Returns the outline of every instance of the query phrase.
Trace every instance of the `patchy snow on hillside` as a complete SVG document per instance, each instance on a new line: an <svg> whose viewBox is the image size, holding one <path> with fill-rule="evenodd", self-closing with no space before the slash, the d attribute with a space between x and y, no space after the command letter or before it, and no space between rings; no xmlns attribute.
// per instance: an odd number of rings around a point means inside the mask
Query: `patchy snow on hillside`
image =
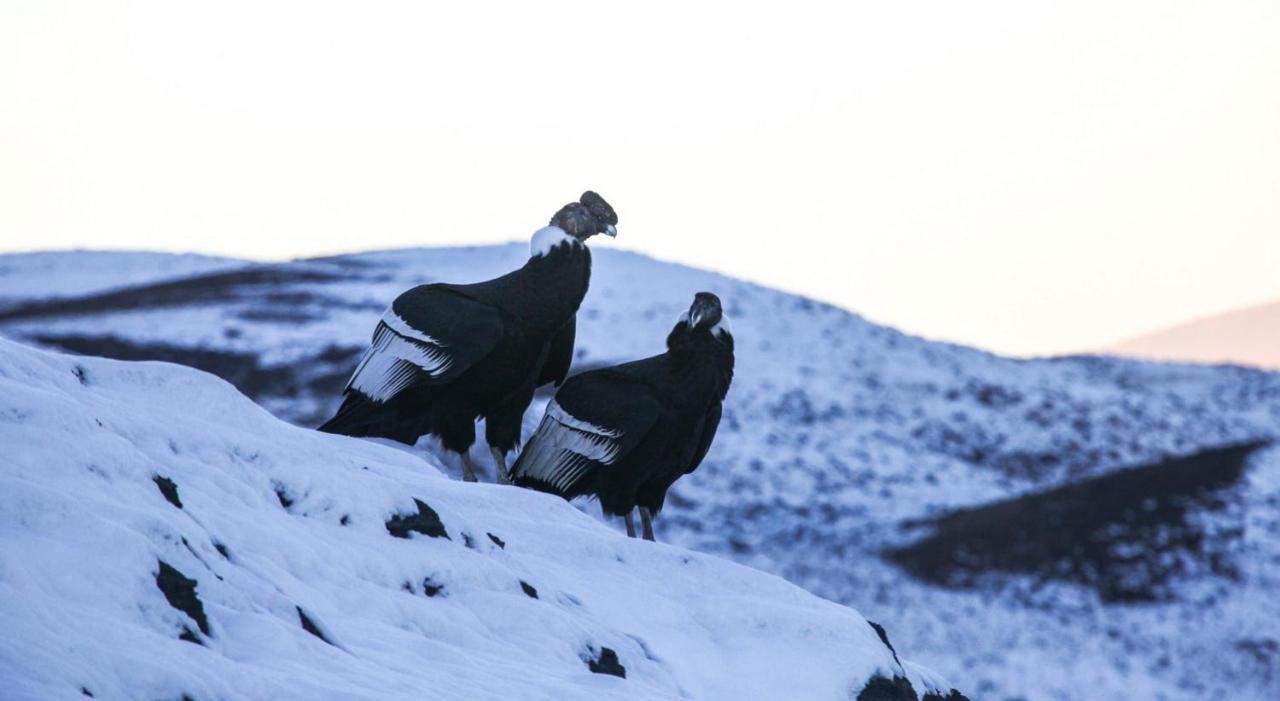
<svg viewBox="0 0 1280 701"><path fill-rule="evenodd" d="M74 250L70 251L47 251L0 255L0 307L18 299L24 301L81 295L246 266L246 261L192 254Z"/></svg>
<svg viewBox="0 0 1280 701"><path fill-rule="evenodd" d="M142 699L852 699L869 687L943 691L937 675L900 660L872 626L851 609L815 597L777 577L682 548L621 537L557 498L511 487L452 482L423 451L308 431L277 420L217 378L178 365L70 357L0 340L0 614L0 675L5 699L99 698Z"/></svg>

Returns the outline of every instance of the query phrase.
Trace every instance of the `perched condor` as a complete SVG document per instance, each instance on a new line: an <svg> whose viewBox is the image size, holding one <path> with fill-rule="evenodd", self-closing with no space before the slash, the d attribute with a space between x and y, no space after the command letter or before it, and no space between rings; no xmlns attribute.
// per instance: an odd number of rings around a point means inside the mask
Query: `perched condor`
<svg viewBox="0 0 1280 701"><path fill-rule="evenodd" d="M475 424L480 417L486 418L486 439L497 465L499 481L508 481L505 457L519 443L522 418L536 388L549 383L562 384L569 369L575 343L575 315L588 289L592 257L584 241L596 234L616 235L617 214L598 194L589 191L556 212L549 225L532 235L530 260L521 268L496 279L474 284L432 284L415 287L397 297L378 322L370 347L360 360L346 388L344 401L335 415L318 430L354 436L382 436L411 445L426 433L438 436L446 449L461 454L465 481L477 480L468 452L475 439Z"/></svg>
<svg viewBox="0 0 1280 701"><path fill-rule="evenodd" d="M732 333L718 298L709 292L700 292L669 334L666 353L617 366L585 372L569 379L552 400L540 425L513 467L513 483L571 499L581 495L597 496L605 513L625 517L628 535L636 535L630 512L638 505L645 539L654 540L652 519L662 508L667 490L677 479L697 468L710 447L720 421L722 403L732 380L734 361Z"/></svg>

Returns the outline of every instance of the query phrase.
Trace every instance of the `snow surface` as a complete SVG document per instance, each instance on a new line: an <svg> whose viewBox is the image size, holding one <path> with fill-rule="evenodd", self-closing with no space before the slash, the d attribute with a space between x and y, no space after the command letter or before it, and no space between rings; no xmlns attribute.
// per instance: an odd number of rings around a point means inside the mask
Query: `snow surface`
<svg viewBox="0 0 1280 701"><path fill-rule="evenodd" d="M557 498L511 487L461 483L445 478L429 453L316 432L280 422L217 378L174 364L67 357L0 340L0 594L0 677L4 699L80 698L82 688L100 699L368 699L850 699L875 675L906 676L922 691L946 686L929 670L899 663L866 621L853 610L815 597L775 576L682 548L623 538ZM209 633L198 633L199 621L169 604L155 582L161 560L195 581ZM416 498L436 511L448 537L391 537L386 521L418 510ZM615 651L626 679L589 671L587 662L606 648ZM178 507L158 489L157 477L173 481ZM303 614L317 634L304 630Z"/></svg>
<svg viewBox="0 0 1280 701"><path fill-rule="evenodd" d="M856 607L887 627L895 645L978 698L1073 699L1119 698L1280 699L1280 533L1280 449L1256 453L1242 483L1223 496L1230 508L1202 520L1239 529L1238 578L1198 575L1177 581L1175 599L1138 604L1108 603L1088 587L1009 574L971 589L947 589L916 581L882 557L884 551L917 538L910 524L954 509L1010 498L1201 448L1257 438L1280 439L1280 374L1235 367L1195 367L1096 357L1015 361L968 348L916 339L828 305L703 271L593 245L593 280L579 316L575 370L655 353L696 290L716 292L734 319L737 368L717 439L700 469L676 484L656 525L659 539L771 572L833 601ZM0 333L59 347L59 338L83 336L250 355L265 375L282 372L289 381L262 384L253 395L276 415L311 427L327 417L386 303L414 284L443 280L465 282L491 278L523 265L529 253L526 245L385 251L291 263L288 269L331 275L325 282L286 282L252 289L220 301L0 321ZM526 413L526 436L542 416L543 399ZM487 464L488 452L478 445L472 457Z"/></svg>

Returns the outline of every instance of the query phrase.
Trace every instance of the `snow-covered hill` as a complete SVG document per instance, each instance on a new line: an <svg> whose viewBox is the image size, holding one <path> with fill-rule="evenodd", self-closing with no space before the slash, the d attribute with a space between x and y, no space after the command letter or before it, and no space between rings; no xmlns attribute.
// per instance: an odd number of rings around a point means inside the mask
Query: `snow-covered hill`
<svg viewBox="0 0 1280 701"><path fill-rule="evenodd" d="M926 698L959 697L925 669L900 661L876 629L852 610L814 597L781 579L710 556L620 537L556 498L513 488L447 480L423 454L290 426L272 417L220 380L187 368L161 363L132 363L50 354L0 340L0 442L6 447L0 478L0 695L7 699L287 699L772 699Z"/></svg>
<svg viewBox="0 0 1280 701"><path fill-rule="evenodd" d="M77 296L171 279L177 279L245 266L245 261L192 254L172 254L145 252L53 251L0 255L0 308L19 301L47 298Z"/></svg>
<svg viewBox="0 0 1280 701"><path fill-rule="evenodd" d="M1162 365L1095 356L1022 362L909 337L836 308L710 273L597 246L592 285L580 317L577 368L653 353L694 291L706 289L720 294L734 320L738 366L718 439L702 468L676 485L657 524L660 539L771 572L886 623L897 645L982 698L1274 698L1280 691L1280 607L1269 593L1280 580L1280 451L1265 445L1280 436L1280 374L1240 368ZM316 425L332 408L377 315L398 292L417 282L490 278L523 263L527 248L514 245L479 248L391 251L251 267L72 299L33 302L0 314L0 333L53 348L119 357L166 359L202 367L228 379L275 414L304 426ZM1071 515L1074 534L1090 540L1090 547L1063 547L1050 529L1031 529L1024 539L994 537L1006 513L1035 521L1040 512ZM1234 464L1211 449L1260 441ZM984 547L976 558L962 546L975 537ZM542 411L536 404L526 418L530 430ZM1031 552L1034 566L1009 565Z"/></svg>

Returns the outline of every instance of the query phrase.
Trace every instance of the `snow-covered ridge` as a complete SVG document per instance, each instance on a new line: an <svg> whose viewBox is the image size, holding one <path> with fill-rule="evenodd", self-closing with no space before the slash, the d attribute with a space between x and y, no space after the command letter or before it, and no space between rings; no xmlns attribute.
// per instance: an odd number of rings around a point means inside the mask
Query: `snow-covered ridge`
<svg viewBox="0 0 1280 701"><path fill-rule="evenodd" d="M883 692L937 699L952 691L926 670L900 660L872 626L854 611L813 596L778 578L704 554L620 537L555 497L509 487L457 483L442 476L429 455L283 424L217 378L177 365L66 357L0 340L0 614L0 675L5 699L97 698L118 699L640 699L846 699Z"/></svg>
<svg viewBox="0 0 1280 701"><path fill-rule="evenodd" d="M174 254L147 252L92 251L48 251L0 255L0 306L6 306L13 301L76 296L241 267L247 265L247 261L193 254Z"/></svg>

